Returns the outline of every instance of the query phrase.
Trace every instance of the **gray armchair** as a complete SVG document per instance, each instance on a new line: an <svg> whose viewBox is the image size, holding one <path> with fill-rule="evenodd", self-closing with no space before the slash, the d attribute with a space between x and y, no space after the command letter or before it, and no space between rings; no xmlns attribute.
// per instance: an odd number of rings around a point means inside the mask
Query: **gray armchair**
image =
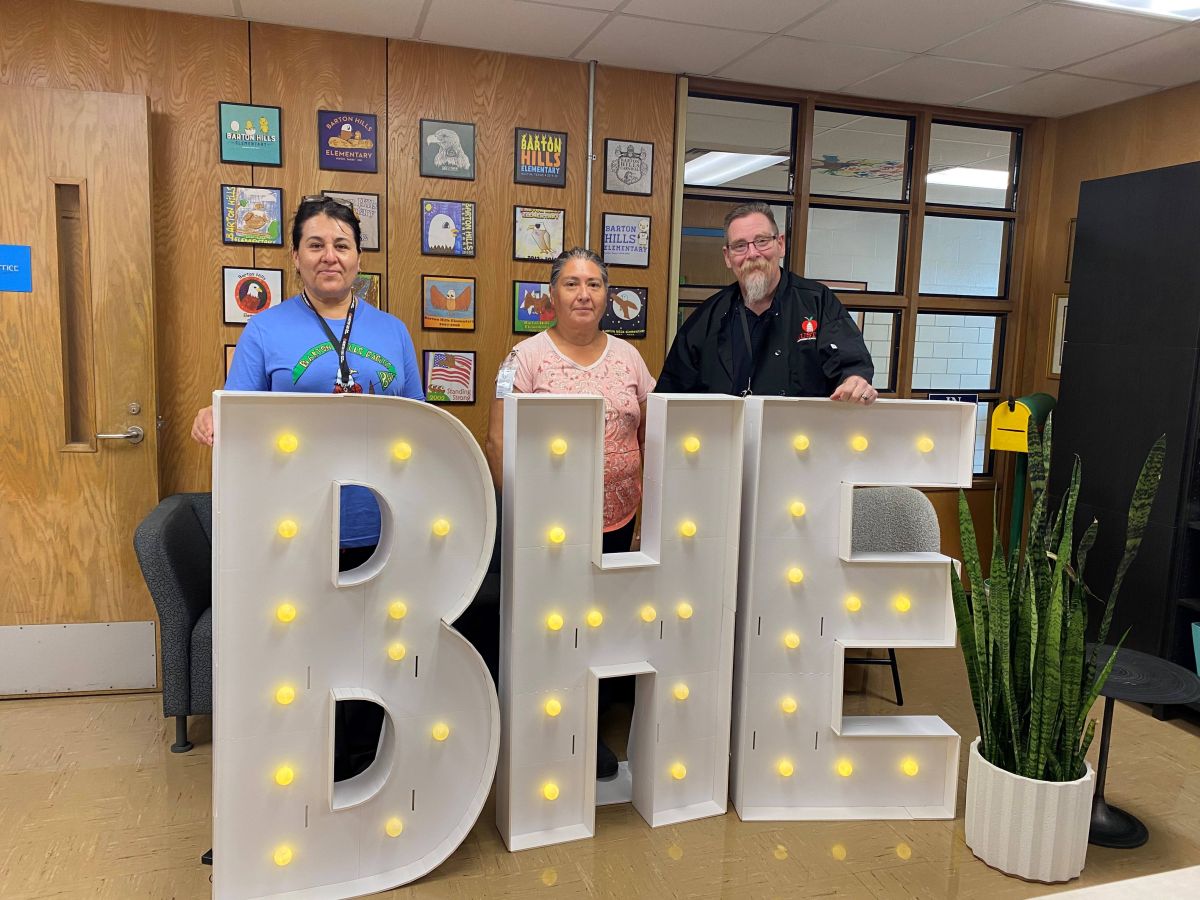
<svg viewBox="0 0 1200 900"><path fill-rule="evenodd" d="M190 493L170 496L161 501L135 529L134 544L141 570L159 616L163 678L162 690L164 715L176 717L176 740L170 749L178 754L193 749L187 737L187 716L212 713L212 585L211 580L212 526L211 493Z"/></svg>

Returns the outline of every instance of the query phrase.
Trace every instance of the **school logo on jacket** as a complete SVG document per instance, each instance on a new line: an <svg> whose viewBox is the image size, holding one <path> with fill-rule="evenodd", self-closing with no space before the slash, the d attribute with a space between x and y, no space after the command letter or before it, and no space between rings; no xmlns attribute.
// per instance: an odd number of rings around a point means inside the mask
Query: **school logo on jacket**
<svg viewBox="0 0 1200 900"><path fill-rule="evenodd" d="M819 323L814 319L810 317L806 317L801 325L801 331L796 340L797 342L812 341L816 340Z"/></svg>

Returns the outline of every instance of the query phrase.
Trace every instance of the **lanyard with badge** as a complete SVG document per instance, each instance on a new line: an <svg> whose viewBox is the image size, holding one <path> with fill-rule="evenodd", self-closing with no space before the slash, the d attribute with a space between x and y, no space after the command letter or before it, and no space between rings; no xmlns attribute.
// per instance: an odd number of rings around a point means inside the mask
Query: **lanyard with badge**
<svg viewBox="0 0 1200 900"><path fill-rule="evenodd" d="M362 387L354 382L347 358L347 354L352 324L357 302L357 297L352 296L344 323L342 337L338 340L327 322L314 307L306 292L301 292L305 303L314 313L338 355L338 372L332 393L362 393Z"/></svg>
<svg viewBox="0 0 1200 900"><path fill-rule="evenodd" d="M739 320L741 324L741 328L746 347L747 364L749 367L749 373L745 389L740 392L739 396L745 397L752 394L752 390L751 386L755 362L752 342L747 321L747 313L744 301L739 307Z"/></svg>

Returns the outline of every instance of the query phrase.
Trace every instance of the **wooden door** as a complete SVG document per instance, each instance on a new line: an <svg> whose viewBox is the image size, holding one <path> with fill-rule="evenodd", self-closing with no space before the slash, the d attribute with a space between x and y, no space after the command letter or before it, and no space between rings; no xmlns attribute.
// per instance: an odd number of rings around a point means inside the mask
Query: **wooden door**
<svg viewBox="0 0 1200 900"><path fill-rule="evenodd" d="M150 622L156 618L132 548L133 529L158 500L153 298L152 218L147 98L141 96L0 86L0 243L32 247L32 293L0 292L0 630L10 639L17 625ZM133 425L142 430L141 442L97 439L97 435L127 432ZM153 627L148 652L154 653Z"/></svg>

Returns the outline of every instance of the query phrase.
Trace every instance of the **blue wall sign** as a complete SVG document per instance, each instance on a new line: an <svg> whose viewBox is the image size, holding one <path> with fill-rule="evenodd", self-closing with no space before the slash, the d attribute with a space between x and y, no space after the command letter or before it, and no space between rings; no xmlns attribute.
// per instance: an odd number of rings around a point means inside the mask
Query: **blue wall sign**
<svg viewBox="0 0 1200 900"><path fill-rule="evenodd" d="M32 288L31 246L0 244L0 291L31 293Z"/></svg>

